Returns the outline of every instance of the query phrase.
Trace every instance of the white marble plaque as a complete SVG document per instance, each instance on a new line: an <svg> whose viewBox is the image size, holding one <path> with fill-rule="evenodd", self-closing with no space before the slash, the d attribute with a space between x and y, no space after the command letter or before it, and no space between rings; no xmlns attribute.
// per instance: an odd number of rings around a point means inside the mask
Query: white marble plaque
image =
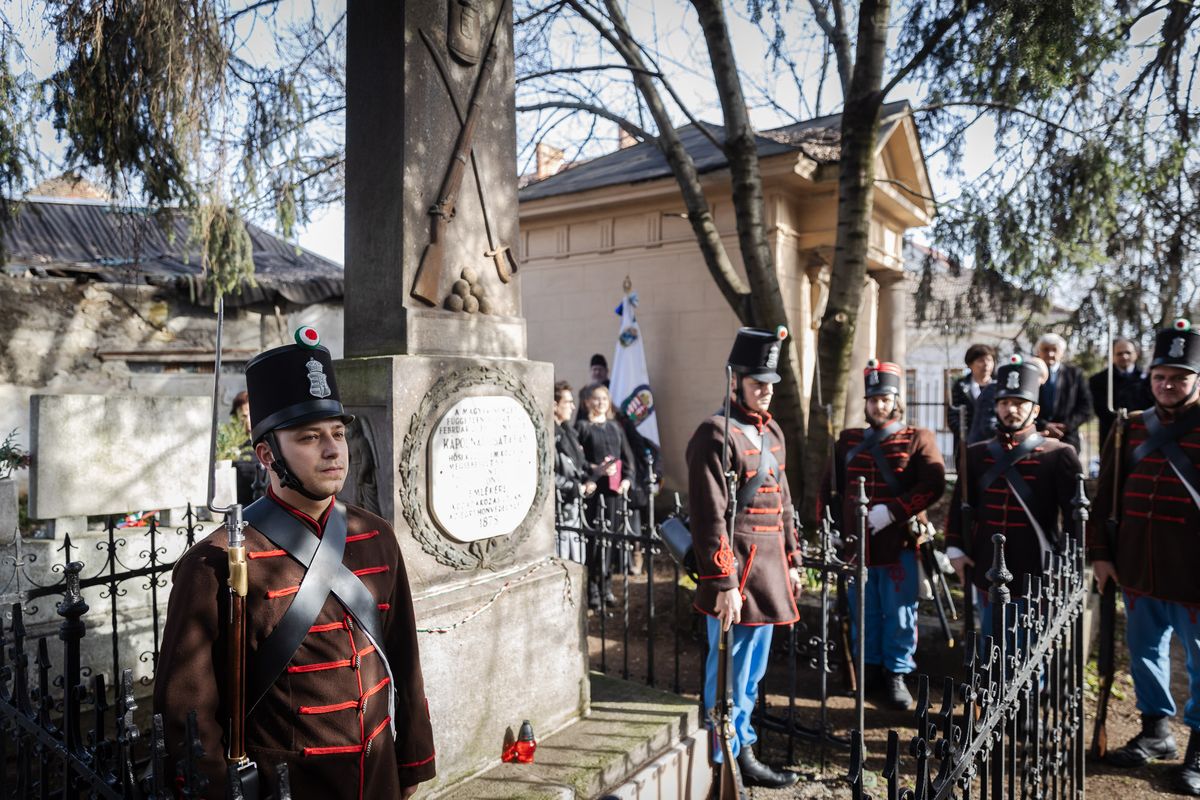
<svg viewBox="0 0 1200 800"><path fill-rule="evenodd" d="M429 507L433 520L450 537L461 542L471 542L513 533L525 518L535 498L538 478L538 449L534 425L525 409L512 396L483 396L463 398L445 413L432 431L429 442Z"/></svg>

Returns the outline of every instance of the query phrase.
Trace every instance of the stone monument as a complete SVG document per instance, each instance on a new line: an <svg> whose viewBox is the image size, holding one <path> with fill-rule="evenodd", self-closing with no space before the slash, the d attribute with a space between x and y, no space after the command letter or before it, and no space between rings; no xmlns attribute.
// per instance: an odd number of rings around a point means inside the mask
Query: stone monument
<svg viewBox="0 0 1200 800"><path fill-rule="evenodd" d="M552 365L527 361L518 265L511 248L517 236L512 10L509 0L427 0L394 4L349 0L347 31L347 100L345 358L337 367L344 405L359 418L351 430L351 474L343 497L375 511L394 524L413 588L438 761L437 790L451 785L498 761L507 731L529 719L541 738L578 717L589 705L581 569L553 558Z"/></svg>

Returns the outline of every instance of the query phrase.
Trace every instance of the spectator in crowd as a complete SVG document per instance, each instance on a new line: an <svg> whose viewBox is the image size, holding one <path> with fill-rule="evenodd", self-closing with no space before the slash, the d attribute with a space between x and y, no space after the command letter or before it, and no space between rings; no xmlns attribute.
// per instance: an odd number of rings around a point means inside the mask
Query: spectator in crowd
<svg viewBox="0 0 1200 800"><path fill-rule="evenodd" d="M581 421L586 420L588 415L587 396L592 386L601 385L607 388L610 384L607 360L602 354L597 353L592 355L589 366L589 381L580 394L576 420Z"/></svg>
<svg viewBox="0 0 1200 800"><path fill-rule="evenodd" d="M996 349L990 345L975 343L967 349L964 360L969 370L967 374L952 383L950 395L950 404L947 415L947 420L953 439L954 450L956 457L960 446L960 431L964 428L969 431L973 420L976 402L984 388L991 382L996 358Z"/></svg>
<svg viewBox="0 0 1200 800"><path fill-rule="evenodd" d="M1109 371L1106 367L1089 378L1089 386L1093 402L1093 407L1099 421L1101 444L1105 441L1115 419L1115 410L1122 408L1129 410L1142 410L1155 404L1150 390L1148 374L1139 367L1141 353L1139 347L1129 339L1118 338L1113 341L1112 362L1113 395L1111 405L1114 411L1109 411L1110 404L1108 387Z"/></svg>
<svg viewBox="0 0 1200 800"><path fill-rule="evenodd" d="M555 483L559 504L557 520L561 527L557 530L556 550L559 557L585 564L583 533L579 531L581 520L579 500L588 498L596 491L597 485L590 474L586 457L572 422L575 404L573 389L566 381L557 381L554 387L555 451Z"/></svg>
<svg viewBox="0 0 1200 800"><path fill-rule="evenodd" d="M1049 378L1042 384L1039 397L1040 413L1037 426L1047 437L1060 440L1073 446L1078 453L1081 443L1078 430L1092 415L1091 395L1081 370L1065 361L1067 353L1066 341L1056 333L1045 333L1037 341L1035 352L1046 364L1049 370Z"/></svg>
<svg viewBox="0 0 1200 800"><path fill-rule="evenodd" d="M242 391L234 396L231 406L230 416L244 433L244 441L241 446L241 453L234 463L238 504L246 506L263 495L267 482L265 470L255 457L250 438L251 431L249 399L247 391Z"/></svg>
<svg viewBox="0 0 1200 800"><path fill-rule="evenodd" d="M624 521L618 515L618 498L627 494L631 486L630 475L634 474L633 457L629 443L620 424L615 419L608 388L602 384L594 383L587 387L587 417L577 424L577 430L587 463L588 472L598 485L597 491L589 498L586 511L592 525L600 524L599 508L603 499L606 510L606 521L610 529L618 532ZM602 563L600 541L594 541L589 547L587 555L589 578L589 606L594 610L599 610L602 603L615 604L617 600L611 592L611 563Z"/></svg>
<svg viewBox="0 0 1200 800"><path fill-rule="evenodd" d="M649 504L651 495L657 491L657 487L661 480L661 454L658 446L639 432L635 423L625 414L616 412L630 447L633 458L633 466L630 473L631 484L629 499L631 514L631 525L634 531L640 531L643 521L654 524L649 515ZM631 571L636 573L641 571L643 555L640 544L632 554L632 562L628 565Z"/></svg>

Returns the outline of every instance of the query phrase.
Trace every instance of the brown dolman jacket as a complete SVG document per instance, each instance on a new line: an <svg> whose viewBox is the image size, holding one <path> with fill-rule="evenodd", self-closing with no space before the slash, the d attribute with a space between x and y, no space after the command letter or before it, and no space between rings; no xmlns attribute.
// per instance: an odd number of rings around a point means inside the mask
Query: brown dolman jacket
<svg viewBox="0 0 1200 800"><path fill-rule="evenodd" d="M840 501L831 511L843 534L852 534L857 523L857 479L864 476L869 507L882 503L888 507L894 520L891 525L873 534L868 531L866 545L867 565L871 567L897 565L902 551L915 547L907 525L909 519L928 508L942 496L944 489L944 462L932 431L905 425L878 445L897 479L900 491L892 492L869 451L863 450L848 464L846 457L863 439L866 429L860 428L843 430L836 444L834 453ZM830 469L825 469L818 514L831 502Z"/></svg>
<svg viewBox="0 0 1200 800"><path fill-rule="evenodd" d="M793 507L784 471L786 466L783 432L769 414L759 415L734 405L732 418L769 432L771 449L779 465L760 486L750 503L737 509L732 546L727 535L725 518L728 500L721 461L725 421L719 414L704 421L693 435L687 447L690 523L699 575L694 607L713 617L717 592L740 586L744 601L740 625L780 625L795 622L799 617L788 574L789 566L800 566L801 557L794 530ZM742 487L755 475L761 455L757 445L736 425L730 425L730 461Z"/></svg>
<svg viewBox="0 0 1200 800"><path fill-rule="evenodd" d="M275 765L284 760L289 766L292 798L397 798L401 787L431 779L435 773L432 732L423 685L412 602L406 572L393 531L383 519L347 505L347 538L342 564L355 573L378 602L385 649L395 682L393 686L382 656L332 593L296 653L245 722L248 758L256 762L268 790L274 792ZM223 526L188 550L175 567L155 689L155 710L164 715L170 768L178 769L187 713L195 709L204 751L203 767L209 781L204 797L225 797L226 699L227 536ZM245 528L249 570L247 606L247 663L252 664L259 646L282 619L306 572L304 567L253 527ZM317 521L275 499L318 536L329 514ZM395 690L394 720L389 715L389 692Z"/></svg>
<svg viewBox="0 0 1200 800"><path fill-rule="evenodd" d="M960 511L962 499L963 480L956 482L947 523L946 544L963 550L976 564L972 569L973 583L985 592L990 585L985 575L992 565L993 546L991 538L996 532L1005 535L1005 562L1014 578L1010 588L1014 597L1020 595L1024 574L1043 575L1045 547L1058 551L1062 549L1064 531L1069 534L1074 530L1073 505L1080 465L1075 449L1061 441L1047 438L1013 466L1029 488L1033 502L1030 509L1048 541L1041 543L1020 502L1003 476L996 479L981 494L979 485L995 462L986 441L970 445L967 451L968 501L972 510L973 524L968 536L964 536ZM1032 426L1011 436L999 435L996 439L1007 452L1037 431Z"/></svg>
<svg viewBox="0 0 1200 800"><path fill-rule="evenodd" d="M1161 451L1152 452L1135 465L1129 464L1132 453L1148 436L1142 412L1134 411L1125 423L1125 433L1120 455L1122 479L1117 486L1115 479L1115 425L1104 445L1098 486L1087 529L1088 556L1092 560L1114 561L1120 586L1127 594L1148 596L1191 606L1200 606L1200 581L1197 577L1197 565L1200 554L1200 511ZM1200 469L1200 408L1194 407L1188 419L1198 421L1177 441L1184 455ZM1107 521L1115 510L1118 524L1114 555L1108 541Z"/></svg>

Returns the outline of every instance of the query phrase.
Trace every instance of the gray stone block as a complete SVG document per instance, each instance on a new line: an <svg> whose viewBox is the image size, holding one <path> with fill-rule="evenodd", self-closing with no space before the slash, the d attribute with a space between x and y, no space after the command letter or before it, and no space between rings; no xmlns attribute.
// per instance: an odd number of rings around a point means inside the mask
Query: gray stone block
<svg viewBox="0 0 1200 800"><path fill-rule="evenodd" d="M11 545L19 534L17 527L19 522L18 503L18 491L17 482L12 479L0 480L0 547Z"/></svg>
<svg viewBox="0 0 1200 800"><path fill-rule="evenodd" d="M204 503L207 492L207 471L212 401L202 397L162 397L82 395L35 395L31 401L33 467L30 474L30 515L36 519L115 514Z"/></svg>

